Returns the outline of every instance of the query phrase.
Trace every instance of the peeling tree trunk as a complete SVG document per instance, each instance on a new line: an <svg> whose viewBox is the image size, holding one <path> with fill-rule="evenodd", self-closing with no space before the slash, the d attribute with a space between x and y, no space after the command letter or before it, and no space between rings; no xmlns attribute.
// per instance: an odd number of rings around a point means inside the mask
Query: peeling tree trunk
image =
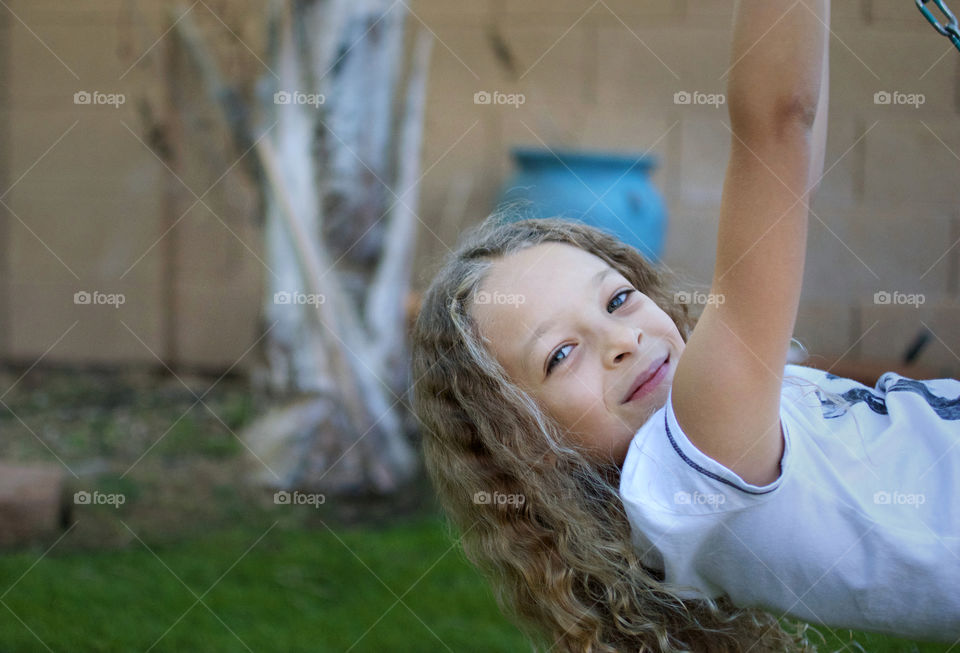
<svg viewBox="0 0 960 653"><path fill-rule="evenodd" d="M423 33L418 36L403 93L397 93L403 74L405 5L378 0L279 0L270 7L267 63L274 73L261 80L254 103L259 122L255 129L221 78L214 58L206 49L189 17L177 21L176 30L212 95L223 108L238 150L256 157L253 171L263 198L266 277L264 305L263 369L257 379L280 403L248 427L242 436L255 460L255 478L272 486L334 493L389 492L407 483L420 467L407 435L411 421L404 399L409 381L406 335L406 306L416 232L419 166L427 66L433 41Z"/></svg>

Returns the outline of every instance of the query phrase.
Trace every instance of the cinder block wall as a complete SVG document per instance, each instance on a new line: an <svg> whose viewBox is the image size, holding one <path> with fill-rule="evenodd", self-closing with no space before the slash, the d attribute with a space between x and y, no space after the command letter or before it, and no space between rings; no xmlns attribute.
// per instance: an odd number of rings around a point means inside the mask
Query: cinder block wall
<svg viewBox="0 0 960 653"><path fill-rule="evenodd" d="M117 0L64 3L53 0L12 0L0 9L4 101L0 109L6 146L0 150L0 236L0 327L0 360L32 365L35 361L113 365L121 364L168 365L218 371L249 362L248 351L259 335L257 322L262 274L260 234L246 182L231 150L216 109L192 113L188 126L171 109L162 71L171 64L170 3L133 3ZM212 1L192 8L200 27L217 26L205 34L215 53L232 46L240 39L254 47L260 26L241 20L263 9L256 3ZM180 92L200 107L211 106L193 71L183 64ZM73 299L76 292L124 295L123 305L77 305ZM125 102L117 105L75 104L75 92L123 94ZM165 162L153 149L174 148L174 160Z"/></svg>
<svg viewBox="0 0 960 653"><path fill-rule="evenodd" d="M220 369L246 366L244 354L256 339L262 274L260 234L237 169L214 185L209 157L219 133L210 114L212 142L183 152L171 171L138 138L144 107L132 101L116 109L74 105L73 93L83 89L155 98L150 107L162 107L157 69L169 37L165 3L143 3L134 13L123 0L63 4L49 0L7 0L0 23L0 360L172 364ZM712 274L722 185L729 147L726 107L674 105L675 91L725 92L733 0L514 0L412 0L409 25L435 33L426 121L415 288L422 291L463 228L486 217L511 166L508 147L519 144L657 155L660 165L651 177L666 199L669 214L664 262L695 289L706 290ZM847 360L898 359L921 326L935 334L918 361L952 376L960 374L958 279L960 272L960 54L924 20L911 0L833 0L830 119L824 178L811 213L803 296L795 334L814 354ZM241 40L258 52L258 3L209 2L212 44L225 47ZM72 302L75 291L124 292L123 307L91 311ZM524 93L522 106L474 105L474 92ZM876 104L873 97L880 91L923 94L922 106ZM922 306L875 304L877 291L924 294Z"/></svg>
<svg viewBox="0 0 960 653"><path fill-rule="evenodd" d="M665 197L669 215L664 263L689 281L691 289L706 291L712 278L722 186L731 141L726 107L675 105L675 91L723 93L729 64L733 1L638 2L634 0L474 1L467 9L437 0L414 5L417 15L438 37L432 68L423 190L423 231L418 252L418 287L423 289L464 225L475 223L489 211L504 178L512 172L507 148L515 144L656 154L662 163L652 178ZM904 0L834 0L832 10L830 113L824 178L811 210L803 295L794 336L829 364L843 355L843 361L900 359L921 327L934 333L917 362L955 376L960 370L960 312L958 308L958 261L960 241L960 53L923 18L914 3ZM526 94L521 107L473 104L476 90ZM876 292L923 293L923 305L881 305L873 299ZM880 91L923 94L920 106L874 103ZM463 178L476 179L465 206L452 201ZM497 49L511 54L515 71L504 65Z"/></svg>

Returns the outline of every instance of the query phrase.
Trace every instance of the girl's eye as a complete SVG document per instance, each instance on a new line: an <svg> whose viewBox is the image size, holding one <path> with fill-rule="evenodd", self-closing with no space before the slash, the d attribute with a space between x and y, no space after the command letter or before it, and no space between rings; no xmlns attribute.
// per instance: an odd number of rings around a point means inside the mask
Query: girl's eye
<svg viewBox="0 0 960 653"><path fill-rule="evenodd" d="M611 300L608 306L608 312L612 312L621 306L626 300L626 296L627 296L635 291L632 289L627 289L617 293ZM556 350L551 356L548 363L546 374L548 376L555 365L568 356L564 355L561 359L556 357L566 348L573 345L564 345ZM609 306L613 306L616 300L623 295L623 298L614 307L612 311Z"/></svg>
<svg viewBox="0 0 960 653"><path fill-rule="evenodd" d="M635 291L632 289L628 289L617 293L613 298L608 306L614 302L617 298L623 295L624 296L629 295ZM626 297L623 298L617 306L617 308L623 304L626 300ZM611 310L607 312L612 312Z"/></svg>
<svg viewBox="0 0 960 653"><path fill-rule="evenodd" d="M547 375L549 375L555 364L559 362L559 361L563 359L557 359L557 355L559 355L566 347L573 346L571 345L565 345L557 350L551 357L547 369ZM567 357L565 354L563 358Z"/></svg>

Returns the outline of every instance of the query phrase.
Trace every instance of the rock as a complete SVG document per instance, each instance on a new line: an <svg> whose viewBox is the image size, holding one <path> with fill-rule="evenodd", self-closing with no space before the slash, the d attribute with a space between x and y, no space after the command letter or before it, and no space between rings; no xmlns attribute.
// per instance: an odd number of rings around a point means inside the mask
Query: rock
<svg viewBox="0 0 960 653"><path fill-rule="evenodd" d="M6 547L29 542L60 529L65 470L59 464L30 464L10 461L0 463L0 546Z"/></svg>

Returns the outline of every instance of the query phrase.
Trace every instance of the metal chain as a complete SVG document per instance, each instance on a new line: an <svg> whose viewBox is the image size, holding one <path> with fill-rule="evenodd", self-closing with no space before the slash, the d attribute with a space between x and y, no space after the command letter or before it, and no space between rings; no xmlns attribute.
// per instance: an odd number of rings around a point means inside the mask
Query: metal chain
<svg viewBox="0 0 960 653"><path fill-rule="evenodd" d="M960 28L956 17L949 9L942 0L933 0L942 13L949 19L949 24L943 25L939 22L925 5L931 0L915 0L918 8L925 17L939 33L949 38L960 51Z"/></svg>

